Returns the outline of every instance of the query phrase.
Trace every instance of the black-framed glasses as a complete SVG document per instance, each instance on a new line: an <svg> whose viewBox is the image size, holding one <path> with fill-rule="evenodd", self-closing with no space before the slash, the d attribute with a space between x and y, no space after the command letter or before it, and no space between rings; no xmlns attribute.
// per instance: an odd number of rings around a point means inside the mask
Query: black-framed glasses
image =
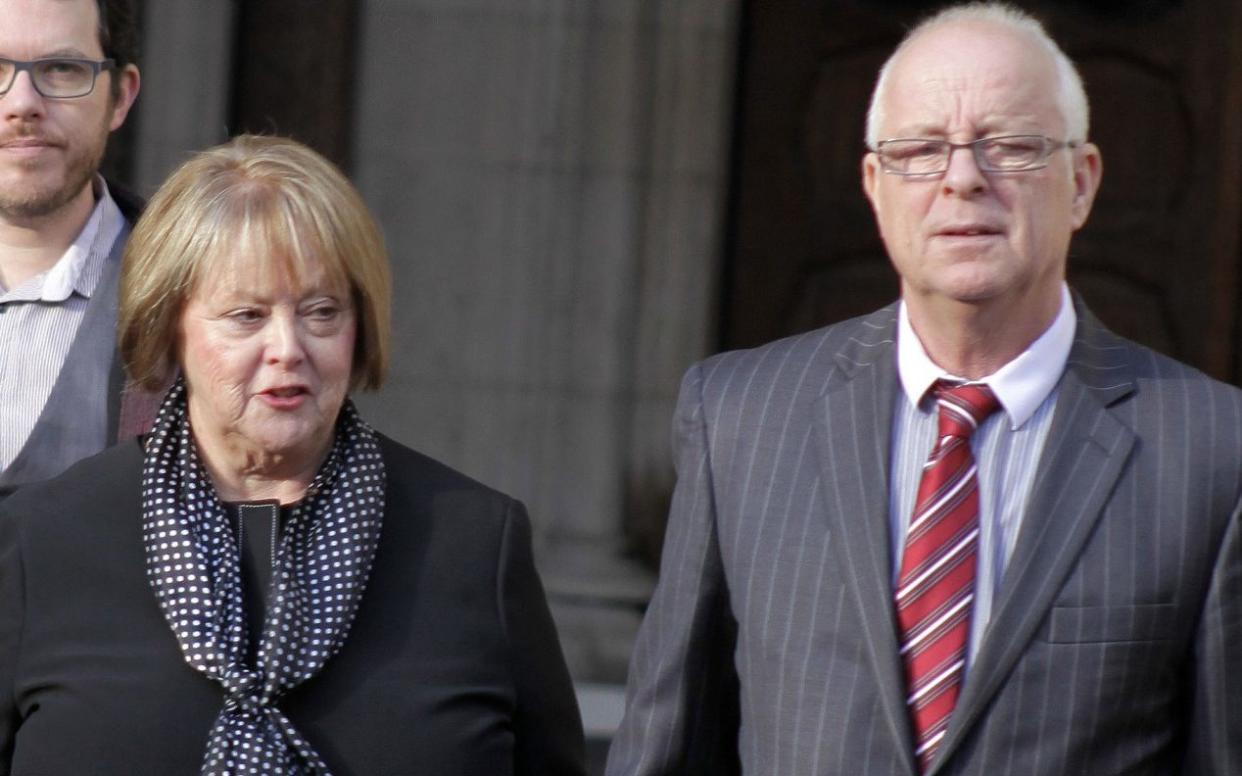
<svg viewBox="0 0 1242 776"><path fill-rule="evenodd" d="M904 176L931 176L942 175L948 170L951 154L954 149L970 149L980 170L987 172L1017 172L1045 168L1049 157L1056 149L1077 147L1078 142L1057 140L1038 134L1018 134L988 137L965 143L954 143L942 139L900 138L879 141L873 150L877 155L884 172Z"/></svg>
<svg viewBox="0 0 1242 776"><path fill-rule="evenodd" d="M49 58L30 61L24 61L0 58L0 96L6 94L12 87L19 72L29 72L34 89L43 97L60 99L82 97L92 92L100 72L115 69L115 59L92 60L75 58Z"/></svg>

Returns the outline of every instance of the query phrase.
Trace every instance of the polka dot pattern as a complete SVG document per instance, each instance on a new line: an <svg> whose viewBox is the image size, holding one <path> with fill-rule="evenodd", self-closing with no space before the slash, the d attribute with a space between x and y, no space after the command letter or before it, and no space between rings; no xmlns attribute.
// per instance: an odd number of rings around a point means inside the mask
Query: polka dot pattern
<svg viewBox="0 0 1242 776"><path fill-rule="evenodd" d="M346 639L368 579L379 536L384 508L385 469L374 431L360 419L351 401L341 409L333 448L302 499L289 517L279 545L268 612L254 665L246 656L248 633L241 586L240 555L227 513L199 460L188 418L184 383L179 379L162 404L146 446L142 484L143 533L148 578L188 665L221 684L226 699L211 731L201 773L216 776L330 774L321 759L276 705L277 698L317 673Z"/></svg>

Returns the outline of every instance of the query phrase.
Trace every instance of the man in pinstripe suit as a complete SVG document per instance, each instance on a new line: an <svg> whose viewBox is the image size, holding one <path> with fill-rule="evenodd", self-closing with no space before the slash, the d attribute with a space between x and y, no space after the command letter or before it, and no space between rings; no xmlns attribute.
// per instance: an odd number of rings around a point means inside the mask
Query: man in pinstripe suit
<svg viewBox="0 0 1242 776"><path fill-rule="evenodd" d="M1084 774L1242 774L1242 393L1108 332L1064 286L1070 235L1086 221L1101 175L1100 152L1087 141L1087 102L1074 67L1032 18L1002 6L978 4L944 11L913 31L881 71L869 116L863 183L901 283L901 302L866 316L752 350L714 356L687 372L675 420L678 473L659 585L634 650L626 716L610 753L608 776L687 774ZM928 455L938 440L936 385L983 383L1000 404L969 437L972 497L968 597L946 724L929 732L918 717L923 691L911 692L911 633L898 615L899 577Z"/></svg>

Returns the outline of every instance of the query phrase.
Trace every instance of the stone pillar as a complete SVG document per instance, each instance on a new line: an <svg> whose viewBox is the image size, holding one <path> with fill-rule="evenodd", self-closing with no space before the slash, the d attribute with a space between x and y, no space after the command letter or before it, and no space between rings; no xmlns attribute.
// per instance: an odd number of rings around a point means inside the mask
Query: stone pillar
<svg viewBox="0 0 1242 776"><path fill-rule="evenodd" d="M197 0L157 0L143 4L141 74L141 88L136 109L130 120L137 120L132 184L137 192L148 197L189 152L219 144L228 138L228 111L232 50L234 3Z"/></svg>
<svg viewBox="0 0 1242 776"><path fill-rule="evenodd" d="M709 347L726 177L738 1L478 2L435 0L372 0L364 5L354 153L354 177L384 227L394 263L396 349L390 382L380 394L360 398L364 413L391 435L526 501L536 527L536 552L576 679L621 682L634 632L654 576L625 557L627 510L662 509L672 480L667 431L680 374Z"/></svg>

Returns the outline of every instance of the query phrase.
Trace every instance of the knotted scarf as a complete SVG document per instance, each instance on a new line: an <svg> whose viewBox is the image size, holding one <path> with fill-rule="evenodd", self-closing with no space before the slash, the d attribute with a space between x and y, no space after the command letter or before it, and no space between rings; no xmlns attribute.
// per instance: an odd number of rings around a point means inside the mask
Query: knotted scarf
<svg viewBox="0 0 1242 776"><path fill-rule="evenodd" d="M185 384L179 379L162 403L146 446L142 484L143 533L148 578L187 663L223 686L225 702L211 729L201 773L207 776L265 774L326 776L329 772L319 756L275 704L280 697L321 670L346 639L364 591L376 549L384 510L385 471L375 432L362 421L348 400L338 416L333 446L302 499L291 511L278 546L266 618L254 665L247 658L248 635L241 583L240 555L227 508L218 497L197 452L189 422Z"/></svg>

